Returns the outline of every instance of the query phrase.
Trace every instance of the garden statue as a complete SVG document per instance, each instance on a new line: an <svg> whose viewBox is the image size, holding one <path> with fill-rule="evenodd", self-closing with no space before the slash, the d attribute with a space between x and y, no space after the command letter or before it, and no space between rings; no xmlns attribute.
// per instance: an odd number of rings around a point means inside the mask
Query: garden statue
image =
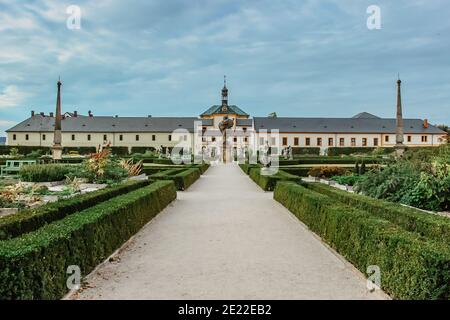
<svg viewBox="0 0 450 320"><path fill-rule="evenodd" d="M268 168L269 166L270 168L270 147L267 141L266 140L266 144L264 146L262 151L263 155L262 160L264 167Z"/></svg>
<svg viewBox="0 0 450 320"><path fill-rule="evenodd" d="M226 162L226 154L227 142L226 133L227 129L231 129L232 128L234 124L234 120L233 119L229 119L228 116L224 116L223 120L219 123L219 128L222 134L222 158L223 162Z"/></svg>
<svg viewBox="0 0 450 320"><path fill-rule="evenodd" d="M287 151L287 156L289 160L292 160L293 158L293 151L291 146L289 144Z"/></svg>
<svg viewBox="0 0 450 320"><path fill-rule="evenodd" d="M163 147L164 146L160 145L157 150L158 157L159 159L162 158L163 151Z"/></svg>

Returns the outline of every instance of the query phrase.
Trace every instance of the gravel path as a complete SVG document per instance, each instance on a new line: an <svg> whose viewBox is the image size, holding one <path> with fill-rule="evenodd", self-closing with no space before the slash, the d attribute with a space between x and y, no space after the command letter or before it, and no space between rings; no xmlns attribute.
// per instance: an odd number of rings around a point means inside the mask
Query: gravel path
<svg viewBox="0 0 450 320"><path fill-rule="evenodd" d="M387 297L380 291L370 293L366 288L366 281L361 273L325 245L287 210L272 198L272 193L264 192L245 175L238 166L230 164L212 167L187 191L178 193L178 198L147 225L109 261L104 263L86 278L87 287L71 295L69 299L382 299Z"/></svg>

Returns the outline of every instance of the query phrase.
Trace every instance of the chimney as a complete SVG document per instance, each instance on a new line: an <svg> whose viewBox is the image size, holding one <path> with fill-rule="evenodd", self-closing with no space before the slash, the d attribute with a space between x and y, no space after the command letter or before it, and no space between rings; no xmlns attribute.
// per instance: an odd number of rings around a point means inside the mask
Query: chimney
<svg viewBox="0 0 450 320"><path fill-rule="evenodd" d="M45 116L44 112L40 112L40 114L42 117L46 117Z"/></svg>
<svg viewBox="0 0 450 320"><path fill-rule="evenodd" d="M118 115L115 115L115 118L118 118Z"/></svg>
<svg viewBox="0 0 450 320"><path fill-rule="evenodd" d="M78 115L77 111L75 110L73 115L75 116L73 117L77 117Z"/></svg>
<svg viewBox="0 0 450 320"><path fill-rule="evenodd" d="M31 117L34 117L35 116L35 112L33 109L31 112Z"/></svg>
<svg viewBox="0 0 450 320"><path fill-rule="evenodd" d="M54 117L54 113L52 112L50 112L50 117Z"/></svg>
<svg viewBox="0 0 450 320"><path fill-rule="evenodd" d="M151 118L152 116L153 115L148 115L148 118Z"/></svg>
<svg viewBox="0 0 450 320"><path fill-rule="evenodd" d="M429 124L428 123L428 119L424 119L423 124L423 126L425 129L428 128Z"/></svg>
<svg viewBox="0 0 450 320"><path fill-rule="evenodd" d="M88 116L91 117L93 117L93 115L90 109L88 112Z"/></svg>

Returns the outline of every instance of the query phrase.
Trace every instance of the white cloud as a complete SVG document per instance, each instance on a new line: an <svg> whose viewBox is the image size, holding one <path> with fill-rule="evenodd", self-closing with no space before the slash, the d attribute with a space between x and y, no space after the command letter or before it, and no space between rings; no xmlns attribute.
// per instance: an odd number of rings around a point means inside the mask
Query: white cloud
<svg viewBox="0 0 450 320"><path fill-rule="evenodd" d="M21 93L17 87L18 86L10 85L8 87L7 85L3 91L4 92L0 92L0 109L4 108L15 107L19 105L25 98L25 95L22 91Z"/></svg>

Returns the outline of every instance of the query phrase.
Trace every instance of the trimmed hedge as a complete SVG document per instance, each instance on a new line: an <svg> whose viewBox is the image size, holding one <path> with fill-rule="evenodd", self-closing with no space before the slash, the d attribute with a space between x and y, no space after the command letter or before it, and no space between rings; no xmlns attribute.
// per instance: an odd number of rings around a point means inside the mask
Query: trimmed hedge
<svg viewBox="0 0 450 320"><path fill-rule="evenodd" d="M51 154L51 148L49 147L35 146L16 146L4 145L0 145L0 155L6 155L10 154L10 150L13 148L18 149L18 153L24 155L28 154L34 151L39 151L43 154L47 154L45 153Z"/></svg>
<svg viewBox="0 0 450 320"><path fill-rule="evenodd" d="M310 174L308 174L311 168L312 167L299 167L295 168L281 168L283 171L296 176L302 177L306 177Z"/></svg>
<svg viewBox="0 0 450 320"><path fill-rule="evenodd" d="M77 170L77 165L51 164L31 164L29 165L25 165L20 168L19 175L22 180L28 182L40 182L61 181L65 179L67 175Z"/></svg>
<svg viewBox="0 0 450 320"><path fill-rule="evenodd" d="M155 151L155 148L153 147L131 147L131 154L136 153L138 153L145 154L147 150L151 151Z"/></svg>
<svg viewBox="0 0 450 320"><path fill-rule="evenodd" d="M255 164L250 164L246 163L244 164L239 164L240 168L248 175L250 171L250 169L255 168L259 168L262 166Z"/></svg>
<svg viewBox="0 0 450 320"><path fill-rule="evenodd" d="M377 158L370 157L329 157L323 156L325 157L317 158L304 158L297 160L297 164L354 164L358 162L364 161L364 163L369 164L373 164L380 163L381 159Z"/></svg>
<svg viewBox="0 0 450 320"><path fill-rule="evenodd" d="M280 181L293 181L301 184L301 178L299 177L280 170L274 175L261 175L261 168L251 168L249 172L250 178L264 190L267 191L271 191L275 189L276 184Z"/></svg>
<svg viewBox="0 0 450 320"><path fill-rule="evenodd" d="M96 147L64 147L63 149L63 153L66 154L67 154L72 151L76 151L77 152L81 155L88 155L94 153L96 153L97 150Z"/></svg>
<svg viewBox="0 0 450 320"><path fill-rule="evenodd" d="M384 154L386 154L394 152L394 148L392 147L386 147L384 148L378 147L329 147L327 152L328 156L347 155L353 154L356 153L370 153L376 149L382 149Z"/></svg>
<svg viewBox="0 0 450 320"><path fill-rule="evenodd" d="M318 147L292 147L292 154L295 155L307 154L312 155L319 155L320 153L320 148Z"/></svg>
<svg viewBox="0 0 450 320"><path fill-rule="evenodd" d="M191 185L200 177L201 173L199 168L184 168L180 169L171 169L162 171L157 173L150 176L150 179L155 180L173 180L178 190L185 190Z"/></svg>
<svg viewBox="0 0 450 320"><path fill-rule="evenodd" d="M327 196L318 193L296 184L288 182L282 182L277 184L274 194L274 198L286 207L312 230L365 274L369 265L379 265L381 272L381 287L395 299L450 299L450 254L448 246L444 246L431 240L425 240L416 234L406 231L383 219L373 216L362 210L352 208L336 202Z"/></svg>
<svg viewBox="0 0 450 320"><path fill-rule="evenodd" d="M118 146L113 146L111 147L110 148L111 152L113 155L122 156L127 156L129 154L128 147Z"/></svg>
<svg viewBox="0 0 450 320"><path fill-rule="evenodd" d="M79 266L83 276L87 275L100 263L110 255L139 230L158 213L176 198L176 192L173 182L167 181L157 181L150 185L127 194L119 196L45 226L36 231L8 241L0 241L0 299L59 299L68 291L66 284L68 276L66 272L68 266L73 265Z"/></svg>
<svg viewBox="0 0 450 320"><path fill-rule="evenodd" d="M364 210L372 214L380 217L391 222L408 231L413 232L430 239L448 244L450 244L450 219L437 215L422 212L422 211L386 201L369 197L364 195L354 194L319 183L310 183L306 186L310 189L328 196L347 205Z"/></svg>
<svg viewBox="0 0 450 320"><path fill-rule="evenodd" d="M175 163L170 159L163 158L159 159L160 158L157 158L153 160L153 163L158 164L171 165L175 165Z"/></svg>
<svg viewBox="0 0 450 320"><path fill-rule="evenodd" d="M75 196L71 198L52 203L47 204L37 208L24 210L16 214L4 217L0 219L0 240L13 238L25 233L34 231L49 223L63 218L74 213L88 208L112 198L138 189L148 185L149 181L145 180L143 181L131 181L118 185L88 193Z"/></svg>

